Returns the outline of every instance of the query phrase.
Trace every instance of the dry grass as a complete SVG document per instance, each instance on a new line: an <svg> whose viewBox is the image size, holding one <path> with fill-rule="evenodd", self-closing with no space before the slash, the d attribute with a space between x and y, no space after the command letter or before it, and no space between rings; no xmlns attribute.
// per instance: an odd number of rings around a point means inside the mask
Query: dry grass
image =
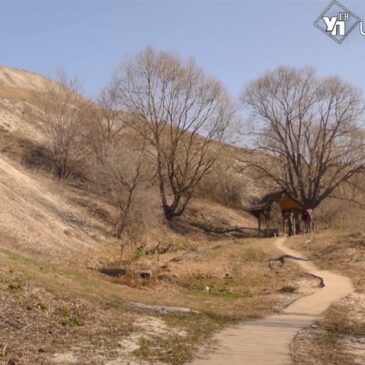
<svg viewBox="0 0 365 365"><path fill-rule="evenodd" d="M365 293L365 267L364 263L365 259L365 233L360 231L358 232L353 232L337 230L326 230L316 233L312 241L304 243L306 236L297 236L291 240L291 245L304 254L312 258L317 267L330 270L335 271L351 278L358 292Z"/></svg>
<svg viewBox="0 0 365 365"><path fill-rule="evenodd" d="M281 288L293 284L302 275L295 264L272 270L268 268L267 260L277 254L270 240L225 241L211 245L207 244L198 252L182 246L177 252L160 256L159 266L165 266L165 260L182 256L182 260L168 265L170 271L154 269L153 279L146 284L129 286L111 279L92 270L82 269L69 265L47 263L41 259L3 246L0 250L1 283L0 294L3 304L0 321L5 325L0 326L0 349L4 354L0 360L16 359L21 363L48 363L57 354L74 354L79 364L96 364L121 357L122 348L120 343L138 334L136 352L124 356L146 358L151 364L155 359L173 365L182 364L191 358L198 345L209 338L213 333L232 321L261 316L280 309L296 298L297 294L280 294ZM137 329L133 323L146 315L143 311L135 309L129 302L142 302L148 304L180 306L199 310L200 314L171 314L158 317L171 329L165 334L146 335L146 329ZM157 257L140 256L135 259L130 267L143 267L157 261ZM212 290L205 294L201 288L209 284Z"/></svg>
<svg viewBox="0 0 365 365"><path fill-rule="evenodd" d="M37 93L35 90L22 88L14 87L2 87L0 91L0 98L5 98L10 100L17 101L21 100L30 102L31 103L35 103L37 100Z"/></svg>
<svg viewBox="0 0 365 365"><path fill-rule="evenodd" d="M13 252L1 250L0 261L2 267L0 286L1 305L0 320L0 361L6 363L23 364L50 363L54 354L69 351L75 351L80 364L101 363L93 359L113 357L113 351L118 350L118 339L125 337L133 330L133 320L137 315L124 309L121 301L116 300L113 296L100 293L96 287L92 293L87 287L93 287L93 280L75 271L58 269L36 260L23 257Z"/></svg>
<svg viewBox="0 0 365 365"><path fill-rule="evenodd" d="M169 305L188 307L208 313L212 313L233 319L242 319L252 317L257 317L280 308L296 298L295 294L281 294L284 288L293 284L303 276L295 263L289 263L280 268L271 269L268 264L268 260L280 254L272 245L274 239L261 240L251 239L243 240L229 240L210 243L200 243L198 247L184 246L182 241L179 250L161 255L146 255L139 252L131 266L135 270L144 268L152 269L155 280L151 282L151 288L156 291L165 293L157 302ZM209 293L203 290L209 286ZM124 279L120 280L125 283Z"/></svg>
<svg viewBox="0 0 365 365"><path fill-rule="evenodd" d="M331 306L326 312L324 318L320 320L312 326L299 332L290 346L293 354L293 360L295 365L350 365L363 364L365 359L365 346L363 341L365 334L365 323L364 319L365 309L365 302L364 298L358 295L352 295Z"/></svg>
<svg viewBox="0 0 365 365"><path fill-rule="evenodd" d="M110 360L122 361L141 359L152 363L158 361L176 365L190 360L197 346L223 326L233 321L262 316L279 310L298 297L298 293L291 289L303 276L294 262L270 270L267 260L280 254L272 245L272 240L215 240L199 231L187 226L185 231L174 231L160 220L137 242L117 241L110 237L115 211L105 198L73 184L57 184L50 177L48 162L40 144L43 137L42 126L37 124L37 99L32 90L23 90L24 84L37 88L42 80L27 73L23 78L5 76L11 85L0 92L2 128L0 138L0 194L2 198L2 208L0 214L0 301L0 362L15 364L56 363L56 357L60 363L95 364L106 363ZM205 201L198 200L192 203L188 218L220 226L237 226L256 227L256 220L245 213ZM123 255L130 274L119 280L112 280L93 269L120 260L119 247L122 242L128 247L129 253L125 250ZM197 314L172 314L160 316L137 309L130 302L142 302L146 304L185 307L197 310ZM174 246L172 251L159 256L144 253L159 243ZM153 270L152 280L142 280L135 272L142 268ZM160 218L161 210L158 203L150 212ZM160 330L147 328L151 320ZM202 290L208 286L209 292Z"/></svg>

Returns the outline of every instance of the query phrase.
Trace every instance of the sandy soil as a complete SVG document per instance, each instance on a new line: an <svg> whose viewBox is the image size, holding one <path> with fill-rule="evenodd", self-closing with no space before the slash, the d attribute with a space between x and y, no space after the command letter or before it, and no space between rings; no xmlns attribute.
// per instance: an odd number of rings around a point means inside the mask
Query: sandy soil
<svg viewBox="0 0 365 365"><path fill-rule="evenodd" d="M58 196L49 191L49 185L33 178L32 175L18 168L16 164L4 158L0 158L0 193L1 197L0 224L1 245L21 249L33 254L40 254L55 258L59 257L65 259L71 258L77 252L83 252L100 247L98 241L93 238L93 230L89 222L79 215L74 208L66 203Z"/></svg>
<svg viewBox="0 0 365 365"><path fill-rule="evenodd" d="M0 66L0 84L3 88L5 87L20 88L26 89L41 90L49 84L50 80L36 73L28 71L22 69L12 68L4 66Z"/></svg>

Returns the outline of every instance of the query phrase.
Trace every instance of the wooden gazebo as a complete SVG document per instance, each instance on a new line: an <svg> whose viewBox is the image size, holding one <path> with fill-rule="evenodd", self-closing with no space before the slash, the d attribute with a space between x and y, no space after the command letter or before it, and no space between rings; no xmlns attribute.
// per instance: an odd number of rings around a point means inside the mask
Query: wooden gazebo
<svg viewBox="0 0 365 365"><path fill-rule="evenodd" d="M264 236L271 236L275 234L279 235L278 229L269 229L272 207L273 203L277 203L280 209L282 216L282 229L284 234L286 231L286 224L290 216L293 221L292 231L288 234L295 234L295 232L299 230L300 217L305 208L304 205L291 196L287 191L283 190L268 194L261 199L258 203L252 206L249 210L258 220L258 227L259 235L262 236L262 224L264 221L266 228L265 226Z"/></svg>

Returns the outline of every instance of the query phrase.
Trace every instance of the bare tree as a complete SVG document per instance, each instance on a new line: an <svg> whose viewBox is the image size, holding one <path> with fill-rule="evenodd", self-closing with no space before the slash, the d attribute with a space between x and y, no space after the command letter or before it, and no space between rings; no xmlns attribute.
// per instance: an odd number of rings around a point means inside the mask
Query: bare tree
<svg viewBox="0 0 365 365"><path fill-rule="evenodd" d="M88 153L88 149L83 141L82 137L85 130L85 122L90 115L90 105L79 93L79 84L76 79L68 80L62 71L59 75L57 82L52 82L49 90L42 95L42 106L47 140L46 142L50 156L54 166L54 173L60 179L67 179L73 171L80 166Z"/></svg>
<svg viewBox="0 0 365 365"><path fill-rule="evenodd" d="M111 90L120 105L131 117L131 126L135 129L152 145L164 215L169 220L182 214L193 195L195 189L203 177L210 169L219 154L231 120L233 111L228 96L219 82L208 76L192 61L184 62L172 54L163 52L158 53L150 49L146 49L134 58L124 62L114 74Z"/></svg>
<svg viewBox="0 0 365 365"><path fill-rule="evenodd" d="M143 142L132 147L120 140L118 144L112 144L108 145L108 151L102 155L103 161L99 157L97 161L98 165L94 170L94 174L98 175L96 180L101 184L103 189L107 192L109 200L117 206L118 210L117 216L115 221L114 236L120 238L123 233L133 218L133 213L136 209L136 205L143 204L137 198L141 187L146 183L146 176L144 167L145 157L145 150Z"/></svg>
<svg viewBox="0 0 365 365"><path fill-rule="evenodd" d="M147 180L148 170L145 163L145 140L138 136L126 133L124 116L115 101L114 95L109 88L105 88L93 107L92 114L88 120L86 136L93 153L88 164L88 174L93 182L93 186L97 191L105 196L107 200L117 207L113 235L119 238L125 233L131 233L140 224L142 200L143 196L141 187L148 188Z"/></svg>
<svg viewBox="0 0 365 365"><path fill-rule="evenodd" d="M365 157L363 152L365 144L364 129L360 122L363 111L363 100L360 92L352 86L336 77L331 77L324 79L318 78L312 69L295 69L287 67L281 67L248 84L242 95L242 102L250 109L252 121L258 128L253 132L257 146L264 154L260 162L246 161L265 177L290 193L309 207L314 208L331 195L335 189L355 175L365 170Z"/></svg>
<svg viewBox="0 0 365 365"><path fill-rule="evenodd" d="M125 124L123 120L123 113L120 112L118 105L112 92L107 88L105 88L98 99L92 115L89 121L88 138L92 149L99 162L103 162L107 158L106 154L112 147L117 145L121 139Z"/></svg>

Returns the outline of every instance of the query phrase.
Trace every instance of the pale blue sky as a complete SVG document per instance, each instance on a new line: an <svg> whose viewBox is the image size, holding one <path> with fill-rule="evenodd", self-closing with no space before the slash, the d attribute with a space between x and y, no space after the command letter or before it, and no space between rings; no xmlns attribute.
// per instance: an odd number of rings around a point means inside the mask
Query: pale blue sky
<svg viewBox="0 0 365 365"><path fill-rule="evenodd" d="M106 83L113 68L127 55L132 55L147 46L174 51L184 57L194 57L198 63L224 83L233 96L237 96L245 83L277 65L290 65L294 66L313 65L322 74L338 74L361 88L365 88L365 37L360 36L357 28L340 46L313 26L313 22L329 4L329 0L182 0L0 0L0 64L22 68L53 76L58 66L63 66L69 75L79 75L84 84L85 91L90 95L95 95ZM365 20L365 0L342 0L341 3Z"/></svg>

